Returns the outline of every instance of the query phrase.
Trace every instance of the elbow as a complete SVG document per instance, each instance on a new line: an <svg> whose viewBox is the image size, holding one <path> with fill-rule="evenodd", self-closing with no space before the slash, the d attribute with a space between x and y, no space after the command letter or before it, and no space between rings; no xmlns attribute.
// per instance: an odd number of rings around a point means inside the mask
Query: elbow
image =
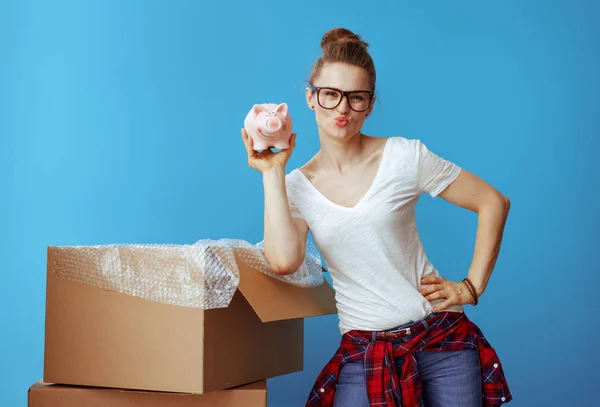
<svg viewBox="0 0 600 407"><path fill-rule="evenodd" d="M304 260L304 256L295 256L295 258L287 258L286 260L269 262L274 273L281 276L285 276L290 274L294 274L301 267Z"/></svg>
<svg viewBox="0 0 600 407"><path fill-rule="evenodd" d="M507 217L510 210L510 206L511 204L509 198L502 194L502 193L497 192L494 200L490 201L490 206L492 211L496 213L501 214L505 217Z"/></svg>
<svg viewBox="0 0 600 407"><path fill-rule="evenodd" d="M298 271L304 262L305 255L305 251L302 243L294 246L280 246L275 249L277 250L269 250L266 248L265 253L266 259L269 264L272 271L279 275L289 275Z"/></svg>
<svg viewBox="0 0 600 407"><path fill-rule="evenodd" d="M499 198L501 203L502 209L503 207L504 212L508 214L510 207L511 204L509 198L502 194L500 194Z"/></svg>
<svg viewBox="0 0 600 407"><path fill-rule="evenodd" d="M302 262L287 262L285 263L276 263L271 265L272 271L277 274L280 275L289 275L294 273L298 271L302 264Z"/></svg>
<svg viewBox="0 0 600 407"><path fill-rule="evenodd" d="M495 214L496 216L500 216L507 217L510 209L510 200L504 195L499 192L495 192L494 194L490 194L475 210L478 214L487 213Z"/></svg>

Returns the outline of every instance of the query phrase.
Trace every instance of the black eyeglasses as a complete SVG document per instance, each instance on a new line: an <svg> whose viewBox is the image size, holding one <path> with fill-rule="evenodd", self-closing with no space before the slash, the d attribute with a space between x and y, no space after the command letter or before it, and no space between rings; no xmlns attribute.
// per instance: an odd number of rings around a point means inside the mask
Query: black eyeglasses
<svg viewBox="0 0 600 407"><path fill-rule="evenodd" d="M340 104L344 96L347 98L350 108L357 112L363 112L369 109L375 92L361 90L351 91L343 91L335 88L325 87L316 87L311 85L311 90L317 92L317 99L318 103L322 108L329 109L334 109Z"/></svg>

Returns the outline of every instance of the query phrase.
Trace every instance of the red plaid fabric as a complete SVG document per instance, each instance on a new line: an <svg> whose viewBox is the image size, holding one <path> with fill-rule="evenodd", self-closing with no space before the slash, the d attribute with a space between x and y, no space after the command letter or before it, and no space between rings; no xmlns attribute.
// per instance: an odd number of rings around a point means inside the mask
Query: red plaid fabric
<svg viewBox="0 0 600 407"><path fill-rule="evenodd" d="M483 393L483 403L484 407L499 406L513 399L507 384L501 364L495 351L488 342L481 331L464 313L450 312L433 313L426 321L429 327L420 331L416 330L415 334L392 340L372 340L372 332L350 331L344 334L337 352L319 375L307 400L306 407L329 407L333 405L339 371L345 363L363 360L367 385L367 392L371 406L400 407L424 407L421 392L421 384L416 360L412 354L419 351L447 351L473 349L478 351L481 364ZM398 372L395 361L402 367Z"/></svg>

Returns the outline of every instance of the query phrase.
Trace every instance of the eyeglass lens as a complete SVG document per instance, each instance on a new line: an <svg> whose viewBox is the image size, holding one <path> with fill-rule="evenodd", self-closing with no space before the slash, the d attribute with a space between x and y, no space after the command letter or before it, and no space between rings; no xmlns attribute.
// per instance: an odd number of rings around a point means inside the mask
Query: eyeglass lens
<svg viewBox="0 0 600 407"><path fill-rule="evenodd" d="M327 88L321 88L318 94L318 99L319 103L323 108L332 109L338 106L342 98L342 93L338 90ZM356 111L364 111L368 109L371 100L371 96L368 92L362 91L356 91L348 93L348 101L351 108Z"/></svg>

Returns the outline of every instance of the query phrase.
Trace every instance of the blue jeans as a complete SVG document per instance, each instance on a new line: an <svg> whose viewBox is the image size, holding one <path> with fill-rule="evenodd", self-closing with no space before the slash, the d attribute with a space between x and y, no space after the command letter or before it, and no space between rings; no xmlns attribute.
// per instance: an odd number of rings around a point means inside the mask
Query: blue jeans
<svg viewBox="0 0 600 407"><path fill-rule="evenodd" d="M418 364L418 369L422 382L422 388L423 400L425 407L481 407L483 399L481 370L478 352L474 350L459 350L461 351L431 352L422 351L414 354ZM334 407L369 407L368 399L362 361L344 364L340 371L334 402ZM399 363L395 364L399 369Z"/></svg>

